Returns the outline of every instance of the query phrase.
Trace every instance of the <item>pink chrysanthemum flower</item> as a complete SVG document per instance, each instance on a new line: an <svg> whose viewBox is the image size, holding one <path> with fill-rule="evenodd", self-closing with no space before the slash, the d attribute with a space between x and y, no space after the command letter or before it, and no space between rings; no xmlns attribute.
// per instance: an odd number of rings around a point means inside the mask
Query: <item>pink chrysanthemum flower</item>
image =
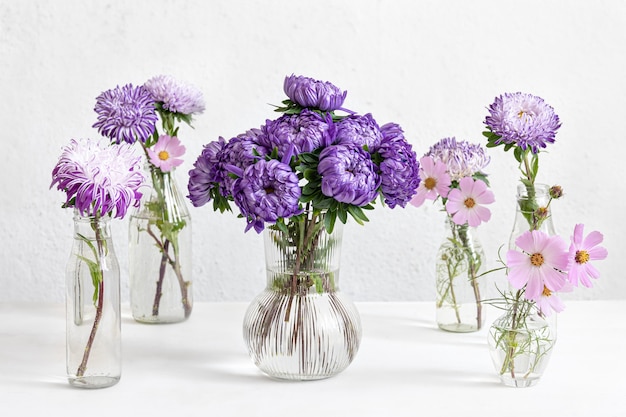
<svg viewBox="0 0 626 417"><path fill-rule="evenodd" d="M594 231L590 233L585 237L583 236L584 228L584 224L576 224L573 235L571 238L571 244L569 248L569 256L568 279L572 285L577 286L579 281L583 286L588 288L593 287L590 278L597 279L599 276L599 271L589 261L601 260L605 259L608 254L607 249L598 245L603 242L603 236L600 232Z"/></svg>
<svg viewBox="0 0 626 417"><path fill-rule="evenodd" d="M459 180L459 188L451 189L447 197L446 210L452 216L452 220L457 224L461 225L467 222L471 227L475 227L481 224L481 222L487 222L491 216L491 212L483 205L493 203L495 199L493 192L488 189L486 184L480 180L475 180L470 177L465 177Z"/></svg>
<svg viewBox="0 0 626 417"><path fill-rule="evenodd" d="M518 290L526 286L525 297L530 300L538 301L543 292L545 287L552 292L560 291L566 283L566 276L564 272L568 265L568 254L566 242L559 236L551 236L541 230L525 231L515 241L516 246L522 251L509 250L506 255L506 263L508 270L508 278L511 285Z"/></svg>
<svg viewBox="0 0 626 417"><path fill-rule="evenodd" d="M173 168L182 164L183 160L178 158L185 154L185 146L181 144L178 138L174 136L161 135L158 141L152 148L148 148L147 151L150 162L164 172L170 172Z"/></svg>
<svg viewBox="0 0 626 417"><path fill-rule="evenodd" d="M448 173L446 164L440 161L435 161L431 156L423 156L419 162L419 177L421 181L418 187L415 195L410 201L411 204L417 207L421 206L426 199L435 200L438 196L447 197L451 183L450 177Z"/></svg>

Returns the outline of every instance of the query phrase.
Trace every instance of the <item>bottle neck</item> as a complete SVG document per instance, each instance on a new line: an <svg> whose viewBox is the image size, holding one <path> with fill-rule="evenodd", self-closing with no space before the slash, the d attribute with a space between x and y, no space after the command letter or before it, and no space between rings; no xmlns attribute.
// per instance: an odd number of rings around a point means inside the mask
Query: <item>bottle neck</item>
<svg viewBox="0 0 626 417"><path fill-rule="evenodd" d="M74 227L75 235L80 235L85 239L94 241L97 240L107 240L111 238L110 221L110 215L98 216L84 216L79 213L77 209L74 212Z"/></svg>

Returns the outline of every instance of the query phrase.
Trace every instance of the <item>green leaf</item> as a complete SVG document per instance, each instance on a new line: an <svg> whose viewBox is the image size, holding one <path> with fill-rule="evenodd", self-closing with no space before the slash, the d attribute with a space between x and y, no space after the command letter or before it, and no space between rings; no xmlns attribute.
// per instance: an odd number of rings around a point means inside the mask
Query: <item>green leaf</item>
<svg viewBox="0 0 626 417"><path fill-rule="evenodd" d="M324 219L324 223L327 233L332 233L336 221L337 213L336 211L330 211L328 212L327 212Z"/></svg>

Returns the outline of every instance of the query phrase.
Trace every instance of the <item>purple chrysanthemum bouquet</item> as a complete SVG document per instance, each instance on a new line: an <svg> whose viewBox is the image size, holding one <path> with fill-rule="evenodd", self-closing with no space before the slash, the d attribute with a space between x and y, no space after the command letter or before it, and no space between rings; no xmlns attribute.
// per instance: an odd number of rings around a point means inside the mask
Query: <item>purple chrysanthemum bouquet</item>
<svg viewBox="0 0 626 417"><path fill-rule="evenodd" d="M68 145L64 147L56 165L53 169L51 188L55 186L67 195L63 208L73 208L76 214L74 219L83 217L94 236L90 237L76 232L75 236L86 249L84 253L75 253L74 263L85 266L82 270L88 270L94 287L93 300L95 315L89 337L85 346L80 349L82 358L74 375L77 378L84 378L88 361L102 316L105 303L111 303L111 300L104 300L110 291L104 289L104 278L110 267L107 258L112 249L107 246L107 229L102 225L111 217L124 218L130 207L138 206L141 196L140 188L143 186L145 178L141 169L141 156L127 142L110 146L102 140L83 139L77 140L72 139Z"/></svg>
<svg viewBox="0 0 626 417"><path fill-rule="evenodd" d="M435 201L441 200L444 210L447 214L449 228L447 238L439 249L436 268L437 312L437 322L440 328L453 331L479 330L482 326L483 318L479 279L484 259L482 248L475 239L471 228L489 220L492 215L486 205L494 202L494 195L488 188L487 176L484 171L490 160L482 146L451 137L442 139L431 146L429 150L420 160L420 176L422 180L415 196L410 203L419 208L427 199ZM465 288L471 288L473 299L464 300ZM467 308L467 321L464 313ZM472 312L472 303L476 307Z"/></svg>
<svg viewBox="0 0 626 417"><path fill-rule="evenodd" d="M145 194L142 204L131 220L131 235L135 226L132 219L144 219L143 223L136 227L136 238L131 241L131 283L131 299L134 294L135 275L155 275L156 290L151 308L152 319L140 319L154 322L160 314L164 287L168 287L166 275L173 274L178 282L181 292L180 298L184 307L184 318L188 317L191 311L190 282L182 262L190 263L190 259L182 261L190 249L181 244L181 240L190 239L181 234L189 234L189 218L182 194L178 190L174 175L175 168L182 164L185 147L177 136L181 122L191 126L194 116L203 112L205 107L202 93L194 86L180 81L169 75L160 75L151 78L142 85L136 86L130 84L105 91L96 98L95 110L99 118L94 125L103 136L107 137L114 143L126 142L131 144L138 143L145 155L145 164L150 180L151 192ZM160 251L159 263L152 269L148 266L156 262L140 259L134 260L135 251L145 257L146 250L134 249L140 245L145 234L151 249ZM133 314L137 319L139 307L133 302ZM161 120L161 130L156 124Z"/></svg>
<svg viewBox="0 0 626 417"><path fill-rule="evenodd" d="M361 225L368 221L365 211L373 208L377 199L391 208L405 206L413 196L419 184L419 163L400 126L393 123L380 126L371 114L360 115L343 107L347 93L332 84L301 76L290 75L284 79L284 92L288 97L276 111L282 113L280 117L267 121L259 129L251 129L227 141L223 137L206 145L189 173L188 196L194 206L199 207L213 201L213 210L230 211L232 201L246 221L245 231L252 229L259 233L268 227L289 234L297 245L296 252L304 252L310 243L299 238L315 239L315 232L322 228L331 233L337 220L345 224L349 215Z"/></svg>

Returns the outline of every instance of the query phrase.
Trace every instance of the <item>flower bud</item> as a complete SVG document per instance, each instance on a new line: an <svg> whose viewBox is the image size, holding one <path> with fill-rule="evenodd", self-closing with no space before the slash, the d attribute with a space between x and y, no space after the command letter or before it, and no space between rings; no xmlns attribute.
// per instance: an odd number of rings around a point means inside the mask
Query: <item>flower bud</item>
<svg viewBox="0 0 626 417"><path fill-rule="evenodd" d="M554 199L557 199L563 196L563 191L562 187L558 185L553 185L555 186L550 187L549 192L550 197Z"/></svg>

